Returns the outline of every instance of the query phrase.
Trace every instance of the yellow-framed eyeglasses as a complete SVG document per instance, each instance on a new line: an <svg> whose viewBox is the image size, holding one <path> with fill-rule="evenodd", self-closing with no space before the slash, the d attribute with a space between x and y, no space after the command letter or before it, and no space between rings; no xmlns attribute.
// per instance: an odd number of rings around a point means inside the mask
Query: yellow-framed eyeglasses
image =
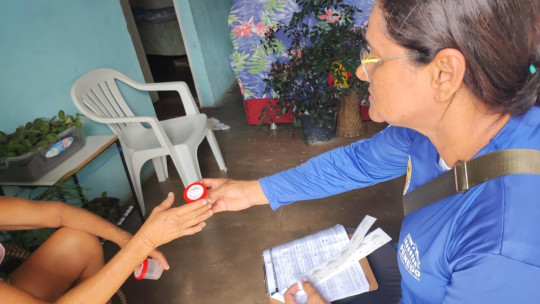
<svg viewBox="0 0 540 304"><path fill-rule="evenodd" d="M366 64L373 63L378 63L385 60L395 59L399 58L403 58L409 56L409 54L404 54L395 56L387 57L381 57L379 58L371 57L370 52L368 48L362 48L361 51L360 55L361 59L361 64L368 81L370 81L370 79L367 71Z"/></svg>

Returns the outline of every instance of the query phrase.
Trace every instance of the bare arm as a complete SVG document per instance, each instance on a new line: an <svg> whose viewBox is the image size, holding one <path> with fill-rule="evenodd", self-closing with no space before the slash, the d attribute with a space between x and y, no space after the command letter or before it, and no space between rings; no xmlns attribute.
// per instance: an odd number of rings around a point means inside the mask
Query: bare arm
<svg viewBox="0 0 540 304"><path fill-rule="evenodd" d="M150 216L137 233L124 246L97 274L70 290L55 303L75 303L79 304L88 303L105 303L123 283L133 271L156 247L183 236L194 234L202 230L205 225L204 221L212 215L209 204L202 200L195 203L174 208L170 208L174 201L174 195L170 194L164 202L153 210ZM34 298L24 292L4 283L0 283L0 293L5 303L47 303ZM3 214L0 219L5 219ZM37 223L31 222L32 226Z"/></svg>
<svg viewBox="0 0 540 304"><path fill-rule="evenodd" d="M67 227L83 231L111 241L122 247L132 238L131 234L121 229L115 225L94 214L83 209L59 202L47 202L33 201L20 198L0 197L0 230L21 230L43 228L50 228Z"/></svg>

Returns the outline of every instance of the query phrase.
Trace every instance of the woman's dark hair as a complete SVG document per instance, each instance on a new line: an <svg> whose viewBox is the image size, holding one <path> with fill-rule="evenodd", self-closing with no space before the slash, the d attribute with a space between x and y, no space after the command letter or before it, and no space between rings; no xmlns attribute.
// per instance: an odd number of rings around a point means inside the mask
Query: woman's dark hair
<svg viewBox="0 0 540 304"><path fill-rule="evenodd" d="M441 49L453 48L462 52L466 60L466 72L464 78L464 83L470 91L478 97L493 111L515 115L522 114L535 105L540 105L540 0L378 0L386 20L387 33L395 42L413 52L412 60L418 64L428 64Z"/></svg>

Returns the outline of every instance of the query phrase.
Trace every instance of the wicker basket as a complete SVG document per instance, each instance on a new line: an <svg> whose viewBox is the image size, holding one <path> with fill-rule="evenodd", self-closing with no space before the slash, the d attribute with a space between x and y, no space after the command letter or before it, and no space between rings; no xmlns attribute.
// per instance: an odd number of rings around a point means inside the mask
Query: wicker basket
<svg viewBox="0 0 540 304"><path fill-rule="evenodd" d="M356 93L354 91L345 97L343 99L337 115L337 126L336 135L343 137L358 137L365 134L366 130L365 126L360 114L360 101L357 97Z"/></svg>

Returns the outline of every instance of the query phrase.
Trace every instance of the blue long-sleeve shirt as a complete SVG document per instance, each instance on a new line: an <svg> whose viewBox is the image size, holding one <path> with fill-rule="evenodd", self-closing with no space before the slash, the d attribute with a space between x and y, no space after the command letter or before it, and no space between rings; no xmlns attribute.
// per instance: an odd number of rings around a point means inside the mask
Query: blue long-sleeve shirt
<svg viewBox="0 0 540 304"><path fill-rule="evenodd" d="M472 188L464 194L457 194L411 213L403 220L398 247L398 263L402 277L402 303L535 303L540 301L540 223L540 175L522 174L496 178ZM406 191L410 191L446 171L439 166L439 154L428 138L415 131L404 128L390 126L371 138L320 155L295 168L261 179L260 183L273 209L296 201L324 197L388 180L407 173ZM517 148L540 149L540 108L534 107L523 116L511 118L499 133L476 156L503 149Z"/></svg>

